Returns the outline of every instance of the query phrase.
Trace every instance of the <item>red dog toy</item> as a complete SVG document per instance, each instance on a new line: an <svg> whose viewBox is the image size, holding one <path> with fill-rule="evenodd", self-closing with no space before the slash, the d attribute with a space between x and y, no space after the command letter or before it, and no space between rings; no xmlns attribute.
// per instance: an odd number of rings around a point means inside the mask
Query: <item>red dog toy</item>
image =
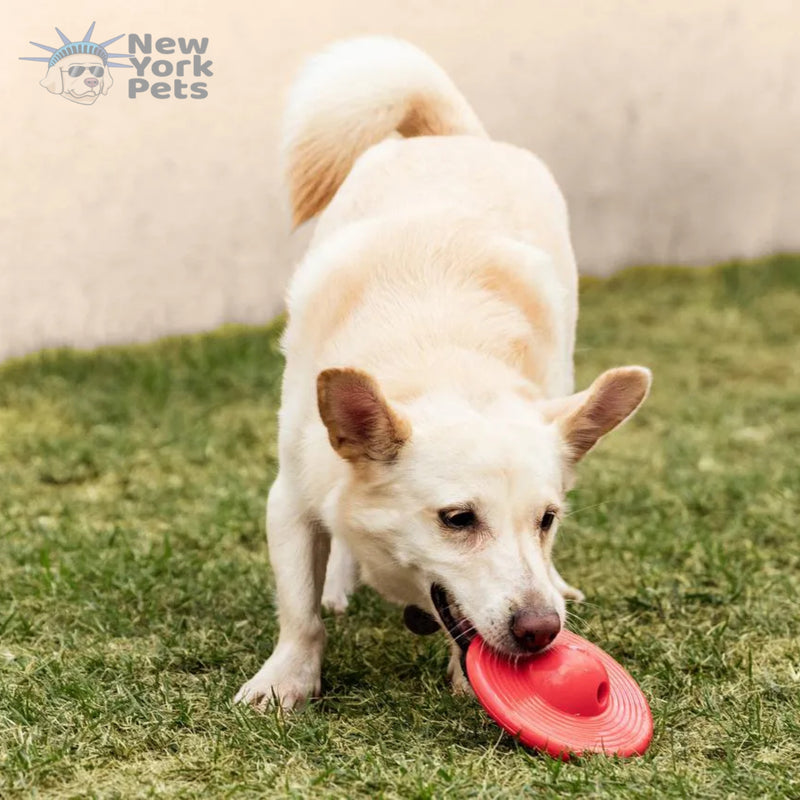
<svg viewBox="0 0 800 800"><path fill-rule="evenodd" d="M642 755L650 743L653 733L652 716L646 699L630 674L604 651L576 634L563 630L548 650L538 655L512 660L490 649L480 637L475 637L468 647L465 660L467 676L480 703L499 725L526 745L560 758L594 752L620 756Z"/></svg>
<svg viewBox="0 0 800 800"><path fill-rule="evenodd" d="M576 634L562 630L547 651L514 659L494 651L477 634L469 642L462 625L452 615L445 590L439 584L432 584L430 594L440 620L416 606L405 607L404 622L410 630L421 635L430 635L443 626L462 649L462 667L479 701L498 725L525 744L559 758L588 753L601 753L626 757L644 753L653 736L652 716L648 703L636 682L625 669L603 650Z"/></svg>

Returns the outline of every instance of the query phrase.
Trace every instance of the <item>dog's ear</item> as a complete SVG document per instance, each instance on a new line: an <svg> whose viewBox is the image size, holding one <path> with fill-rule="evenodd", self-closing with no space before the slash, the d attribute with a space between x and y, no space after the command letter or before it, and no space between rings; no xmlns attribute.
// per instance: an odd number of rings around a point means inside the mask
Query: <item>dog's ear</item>
<svg viewBox="0 0 800 800"><path fill-rule="evenodd" d="M101 92L103 95L107 95L110 89L113 84L113 79L111 75L110 69L106 66L102 80L102 85Z"/></svg>
<svg viewBox="0 0 800 800"><path fill-rule="evenodd" d="M354 369L327 369L320 373L317 380L317 392L319 413L327 429L331 445L341 457L351 461L366 459L377 461L392 461L411 434L408 422L391 409L383 397L377 384L368 374Z"/></svg>
<svg viewBox="0 0 800 800"><path fill-rule="evenodd" d="M604 436L632 415L645 399L649 391L652 380L651 371L638 365L611 369L601 374L587 390L562 398L545 401L541 407L545 418L557 424L567 448L568 458L572 464L577 462Z"/></svg>
<svg viewBox="0 0 800 800"><path fill-rule="evenodd" d="M49 67L45 78L40 81L40 85L46 89L51 93L59 95L63 93L63 81L60 67L57 64Z"/></svg>

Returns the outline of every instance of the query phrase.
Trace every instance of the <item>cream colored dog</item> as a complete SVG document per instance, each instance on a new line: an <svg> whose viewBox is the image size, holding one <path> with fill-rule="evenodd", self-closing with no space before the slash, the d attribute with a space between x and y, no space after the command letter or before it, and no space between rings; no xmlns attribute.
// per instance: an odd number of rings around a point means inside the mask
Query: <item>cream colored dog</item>
<svg viewBox="0 0 800 800"><path fill-rule="evenodd" d="M310 249L290 282L279 442L279 471L266 503L269 550L277 586L280 632L273 654L235 698L259 706L275 701L290 709L318 692L325 636L320 602L343 611L357 576L390 600L425 610L450 629L453 649L449 672L456 688L466 688L456 640L477 630L491 646L515 655L546 648L564 624L565 596L580 595L562 580L551 563L551 551L575 464L600 438L629 417L644 400L652 379L644 367L622 367L602 373L588 389L573 395L573 350L577 309L577 279L564 200L546 166L528 151L489 139L479 120L444 72L415 46L389 38L367 38L336 44L312 61L293 91L287 115L285 153L294 218L298 224L322 212Z"/></svg>

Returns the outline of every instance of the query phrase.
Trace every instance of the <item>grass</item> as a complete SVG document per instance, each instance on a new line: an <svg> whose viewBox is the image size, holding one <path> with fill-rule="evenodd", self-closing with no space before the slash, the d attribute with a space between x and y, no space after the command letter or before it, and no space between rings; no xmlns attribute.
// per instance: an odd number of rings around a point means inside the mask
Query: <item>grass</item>
<svg viewBox="0 0 800 800"><path fill-rule="evenodd" d="M626 762L595 756L564 764L527 752L498 730L471 700L452 697L443 683L447 649L441 637L415 638L402 628L400 611L362 588L345 619L327 619L330 636L322 698L299 716L258 715L229 703L237 687L258 668L276 634L263 524L263 503L275 466L275 433L281 360L276 346L279 324L86 353L50 352L9 363L0 370L0 797L217 797L302 796L416 798L531 796L659 797L800 797L800 552L797 529L800 501L800 258L778 257L757 265L732 264L704 271L633 270L607 281L584 281L577 361L581 385L607 366L639 362L653 367L656 387L641 414L586 459L557 550L562 573L589 595L573 625L624 663L641 684L652 704L656 735L647 756Z"/></svg>

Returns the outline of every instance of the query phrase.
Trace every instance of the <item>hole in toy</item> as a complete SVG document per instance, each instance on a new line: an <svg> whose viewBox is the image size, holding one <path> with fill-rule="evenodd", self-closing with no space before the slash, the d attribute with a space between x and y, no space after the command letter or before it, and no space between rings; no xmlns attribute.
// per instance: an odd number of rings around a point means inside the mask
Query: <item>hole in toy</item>
<svg viewBox="0 0 800 800"><path fill-rule="evenodd" d="M602 681L598 686L596 695L598 703L602 705L606 700L608 696L609 692L609 685L607 681Z"/></svg>

